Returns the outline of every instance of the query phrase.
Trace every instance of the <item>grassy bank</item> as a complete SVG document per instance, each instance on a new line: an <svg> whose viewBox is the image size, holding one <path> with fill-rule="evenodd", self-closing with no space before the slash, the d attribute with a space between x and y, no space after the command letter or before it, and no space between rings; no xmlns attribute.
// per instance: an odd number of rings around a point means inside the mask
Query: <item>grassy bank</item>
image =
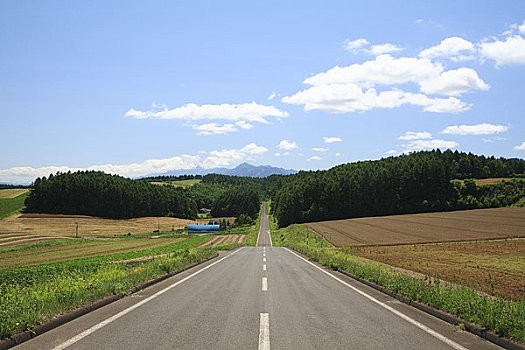
<svg viewBox="0 0 525 350"><path fill-rule="evenodd" d="M525 301L511 301L500 298L485 296L468 287L443 285L429 276L423 279L403 274L378 263L365 261L342 249L336 249L320 236L303 225L293 225L279 230L272 230L272 237L274 246L287 246L330 268L344 270L364 279L374 282L411 299L418 301L447 312L468 321L495 331L501 335L525 343Z"/></svg>
<svg viewBox="0 0 525 350"><path fill-rule="evenodd" d="M108 255L44 264L0 270L0 338L4 338L42 323L56 315L92 302L109 295L129 292L136 286L155 278L182 268L190 264L203 261L217 254L216 249L207 248L199 249L193 248L203 241L200 236L195 239L190 238L163 248L156 248L137 252ZM146 260L130 260L138 257L155 255L161 253L165 253L155 258Z"/></svg>
<svg viewBox="0 0 525 350"><path fill-rule="evenodd" d="M16 213L20 211L25 207L24 202L28 195L28 193L24 193L13 198L0 198L0 219L11 215Z"/></svg>

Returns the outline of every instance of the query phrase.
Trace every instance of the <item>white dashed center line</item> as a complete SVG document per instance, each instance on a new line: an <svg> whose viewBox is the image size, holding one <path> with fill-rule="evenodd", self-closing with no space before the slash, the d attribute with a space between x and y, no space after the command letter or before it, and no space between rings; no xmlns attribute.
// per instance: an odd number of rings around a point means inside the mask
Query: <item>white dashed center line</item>
<svg viewBox="0 0 525 350"><path fill-rule="evenodd" d="M264 277L262 279L262 291L266 291L268 290L268 286L267 279L268 278Z"/></svg>
<svg viewBox="0 0 525 350"><path fill-rule="evenodd" d="M270 346L269 325L269 314L267 313L260 313L260 321L259 342L258 349L261 350L270 350Z"/></svg>

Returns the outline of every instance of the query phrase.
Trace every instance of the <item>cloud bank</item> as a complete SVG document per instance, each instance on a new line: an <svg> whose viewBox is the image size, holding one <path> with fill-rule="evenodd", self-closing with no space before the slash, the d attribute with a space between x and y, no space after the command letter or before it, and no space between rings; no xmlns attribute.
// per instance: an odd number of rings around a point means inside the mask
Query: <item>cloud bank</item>
<svg viewBox="0 0 525 350"><path fill-rule="evenodd" d="M25 184L31 183L38 177L48 176L53 173L60 172L87 170L95 170L127 177L139 177L151 174L156 174L176 170L188 170L200 167L207 169L218 167L231 167L243 162L256 160L260 156L267 152L267 148L258 145L254 143L250 143L239 149L225 149L206 152L202 155L189 155L185 154L163 159L152 159L146 160L140 163L135 163L119 165L108 164L96 165L85 168L79 168L63 166L29 167L15 167L7 169L0 169L0 183Z"/></svg>

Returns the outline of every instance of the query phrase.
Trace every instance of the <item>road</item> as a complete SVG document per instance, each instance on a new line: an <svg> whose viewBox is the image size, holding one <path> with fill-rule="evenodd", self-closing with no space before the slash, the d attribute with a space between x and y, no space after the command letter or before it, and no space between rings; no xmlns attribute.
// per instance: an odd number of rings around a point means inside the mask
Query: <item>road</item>
<svg viewBox="0 0 525 350"><path fill-rule="evenodd" d="M324 270L285 248L272 247L265 207L262 211L261 223L257 247L244 247L232 252L223 253L220 257L186 271L156 285L97 310L20 345L17 349L271 349L500 349L494 345L408 306L336 272Z"/></svg>

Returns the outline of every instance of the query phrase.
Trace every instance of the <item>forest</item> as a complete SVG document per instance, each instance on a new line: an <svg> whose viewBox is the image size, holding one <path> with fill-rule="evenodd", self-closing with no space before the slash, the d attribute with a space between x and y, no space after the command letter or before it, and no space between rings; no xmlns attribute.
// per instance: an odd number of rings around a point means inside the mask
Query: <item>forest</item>
<svg viewBox="0 0 525 350"><path fill-rule="evenodd" d="M191 199L186 190L169 186L157 186L141 181L136 181L115 175L111 175L96 171L81 171L73 173L59 173L45 177L36 179L32 190L25 203L27 212L71 214L79 214L110 218L129 218L145 216L172 216L182 218L195 218L197 214L197 208L195 202Z"/></svg>
<svg viewBox="0 0 525 350"><path fill-rule="evenodd" d="M471 182L453 182L458 179L524 176L525 170L525 161L518 159L509 159L479 156L468 153L435 150L418 152L374 161L368 161L344 164L325 171L300 172L296 175L286 177L277 182L277 186L272 197L272 212L277 219L280 226L286 226L293 223L371 216L478 208L503 206L512 204L524 195L525 182L521 181L483 186L472 188Z"/></svg>
<svg viewBox="0 0 525 350"><path fill-rule="evenodd" d="M343 164L324 171L302 171L294 175L275 175L264 178L255 178L212 174L198 177L202 181L186 189L178 187L153 185L148 181L167 181L198 178L193 176L171 177L155 177L135 180L94 171L55 174L35 180L32 190L26 201L26 211L31 212L91 215L112 218L127 218L143 216L173 216L183 218L196 218L198 208L212 208L212 216L239 216L243 214L256 219L261 199L272 199L271 210L281 227L294 223L368 216L494 207L513 205L525 196L525 181L508 181L495 184L479 186L469 179L476 178L525 177L525 161L520 159L510 159L480 156L469 153L436 150L424 151L376 160Z"/></svg>

